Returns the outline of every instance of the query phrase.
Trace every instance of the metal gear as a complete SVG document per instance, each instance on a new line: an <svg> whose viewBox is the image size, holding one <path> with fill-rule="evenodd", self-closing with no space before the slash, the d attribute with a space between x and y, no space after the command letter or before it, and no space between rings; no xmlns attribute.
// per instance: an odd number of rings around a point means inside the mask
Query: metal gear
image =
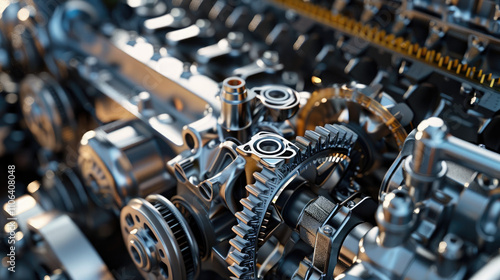
<svg viewBox="0 0 500 280"><path fill-rule="evenodd" d="M368 174L385 161L393 159L398 153L402 146L407 134L404 128L412 118L412 114L404 104L397 103L384 93L380 93L378 88L370 88L360 84L336 86L315 91L298 114L297 125L297 134L301 135L307 130L326 123L343 123L358 134L360 147L365 158L360 174Z"/></svg>
<svg viewBox="0 0 500 280"><path fill-rule="evenodd" d="M230 264L228 268L234 275L233 279L257 279L256 258L258 248L264 241L269 215L269 209L293 178L312 164L319 165L324 162L333 159L333 163L337 163L342 159L347 159L351 154L352 148L357 139L357 135L347 128L339 125L327 125L323 127L316 127L315 131L307 130L304 137L298 136L294 143L286 143L282 146L287 146L296 151L295 156L286 160L273 161L265 158L266 156L261 154L264 158L259 158L259 162L263 167L262 171L253 173L255 183L247 185L248 196L240 201L244 209L236 214L238 224L231 229L237 235L230 242L232 248L229 253L226 261ZM239 151L243 153L248 152L244 144Z"/></svg>
<svg viewBox="0 0 500 280"><path fill-rule="evenodd" d="M122 231L125 242L135 264L145 279L186 279L184 280L196 279L199 270L198 247L189 226L179 210L167 199L160 195L150 195L146 199L138 198L132 199L128 205L121 211L121 218Z"/></svg>

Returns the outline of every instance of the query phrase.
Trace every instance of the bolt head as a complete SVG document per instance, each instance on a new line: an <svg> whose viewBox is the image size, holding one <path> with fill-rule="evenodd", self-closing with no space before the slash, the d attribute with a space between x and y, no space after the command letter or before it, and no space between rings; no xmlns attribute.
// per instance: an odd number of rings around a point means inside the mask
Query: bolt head
<svg viewBox="0 0 500 280"><path fill-rule="evenodd" d="M332 227L329 225L325 225L322 230L323 230L324 234L328 235L326 236L330 236L332 235L334 231L333 227Z"/></svg>
<svg viewBox="0 0 500 280"><path fill-rule="evenodd" d="M278 52L274 51L264 51L262 59L266 65L271 66L275 65L279 63L279 56Z"/></svg>
<svg viewBox="0 0 500 280"><path fill-rule="evenodd" d="M243 33L239 32L232 32L228 33L227 39L229 43L232 48L240 48L244 43L244 38Z"/></svg>

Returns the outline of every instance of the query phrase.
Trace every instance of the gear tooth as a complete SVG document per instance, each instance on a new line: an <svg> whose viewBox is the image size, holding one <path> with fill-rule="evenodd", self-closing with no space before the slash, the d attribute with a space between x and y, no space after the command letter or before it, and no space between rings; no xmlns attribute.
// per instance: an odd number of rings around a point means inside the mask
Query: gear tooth
<svg viewBox="0 0 500 280"><path fill-rule="evenodd" d="M261 206L262 202L262 200L252 194L251 194L246 198L244 198L240 200L241 204L246 208L252 211L253 212L261 212L262 209L258 208Z"/></svg>
<svg viewBox="0 0 500 280"><path fill-rule="evenodd" d="M242 222L247 225L251 223L253 219L253 217L251 216L249 216L245 213L241 211L242 212L238 212L235 214L236 218Z"/></svg>
<svg viewBox="0 0 500 280"><path fill-rule="evenodd" d="M337 133L339 132L339 126L336 124L327 124L326 123L325 128L332 132Z"/></svg>
<svg viewBox="0 0 500 280"><path fill-rule="evenodd" d="M346 138L350 139L349 140L348 144L351 145L355 143L357 141L358 135L350 129L346 127L343 128L343 129L346 133Z"/></svg>
<svg viewBox="0 0 500 280"><path fill-rule="evenodd" d="M335 126L337 131L338 131L337 138L338 136L338 143L346 144L347 143L346 138L347 134L348 134L344 128L342 128L338 125L333 125Z"/></svg>
<svg viewBox="0 0 500 280"><path fill-rule="evenodd" d="M253 174L253 178L254 177L256 181L263 183L261 184L266 184L268 181L270 179L263 174L258 172L256 172Z"/></svg>
<svg viewBox="0 0 500 280"><path fill-rule="evenodd" d="M275 176L275 172L274 170L266 169L268 168L264 168L260 171L260 175L261 174L267 178L268 178L266 182L268 183L271 182L271 178L274 178Z"/></svg>
<svg viewBox="0 0 500 280"><path fill-rule="evenodd" d="M240 252L244 250L246 246L245 243L240 242L240 240L243 240L239 237L237 236L233 238L228 242L239 251L241 251Z"/></svg>
<svg viewBox="0 0 500 280"><path fill-rule="evenodd" d="M252 211L254 211L257 206L255 203L247 198L245 198L240 200L241 204L246 208Z"/></svg>
<svg viewBox="0 0 500 280"><path fill-rule="evenodd" d="M313 131L309 130L308 129L305 133L305 137L310 141L310 145L309 145L312 152L316 152L323 148L324 139L321 138L321 135Z"/></svg>
<svg viewBox="0 0 500 280"><path fill-rule="evenodd" d="M230 240L229 242L231 246L240 252L243 252L247 247L248 246L240 242L237 238L239 238L237 235L237 237ZM240 240L242 240L241 237Z"/></svg>
<svg viewBox="0 0 500 280"><path fill-rule="evenodd" d="M253 237L255 231L253 227L245 224L244 223L240 223L237 225L232 227L233 232L235 233L242 238L249 238Z"/></svg>
<svg viewBox="0 0 500 280"><path fill-rule="evenodd" d="M241 226L243 225L247 226L244 224L239 224L237 225L232 227L232 231L240 237L243 238L247 238L248 234L248 231L244 228Z"/></svg>
<svg viewBox="0 0 500 280"><path fill-rule="evenodd" d="M339 130L336 125L327 124L326 126L325 124L325 128L330 131L331 138L330 138L332 142L331 143L333 144L337 142L339 137Z"/></svg>
<svg viewBox="0 0 500 280"><path fill-rule="evenodd" d="M321 135L323 139L323 142L325 146L329 144L330 142L331 137L330 135L330 131L329 131L323 127L319 126L318 125L315 129L315 132Z"/></svg>
<svg viewBox="0 0 500 280"><path fill-rule="evenodd" d="M255 182L255 187L256 187L261 191L259 192L265 193L269 190L269 186L268 185L269 183L270 186L271 182L272 181L268 181L268 183L268 184L263 184L264 183L259 182Z"/></svg>
<svg viewBox="0 0 500 280"><path fill-rule="evenodd" d="M234 264L231 266L227 268L231 271L231 273L237 277L236 279L240 279L247 273L248 269L249 268L238 266L240 265Z"/></svg>
<svg viewBox="0 0 500 280"><path fill-rule="evenodd" d="M271 201L270 197L274 196L281 187L287 174L299 168L302 163L317 164L327 161L338 163L341 159L349 156L353 142L356 141L357 134L342 126L336 125L327 125L323 127L318 127L313 131L306 131L305 137L298 136L292 145L297 154L278 168L271 168L265 167L259 172L254 173L255 183L247 185L248 196L240 200L243 210L236 213L238 224L231 229L237 235L229 241L233 249L227 258L233 261L229 269L235 276L231 279L240 279L255 280L256 266L255 256L259 247L266 239L270 226L271 212L268 211ZM313 161L307 161L317 153L326 149L333 149L326 158L320 157ZM335 152L336 149L343 150Z"/></svg>
<svg viewBox="0 0 500 280"><path fill-rule="evenodd" d="M295 143L301 150L306 149L310 146L311 142L310 140L306 138L301 136L297 136L296 139L296 143Z"/></svg>
<svg viewBox="0 0 500 280"><path fill-rule="evenodd" d="M230 251L229 258L235 263L241 266L244 262L248 261L248 254L245 254L238 251L232 251L231 253Z"/></svg>
<svg viewBox="0 0 500 280"><path fill-rule="evenodd" d="M256 185L247 185L246 188L247 191L251 194L258 197L261 193L260 190L259 190L254 186Z"/></svg>
<svg viewBox="0 0 500 280"><path fill-rule="evenodd" d="M262 204L262 200L259 198L251 194L246 198L252 201L254 203L258 205Z"/></svg>
<svg viewBox="0 0 500 280"><path fill-rule="evenodd" d="M305 137L308 138L314 142L322 143L321 135L322 134L320 134L316 132L311 130L307 130L305 133Z"/></svg>
<svg viewBox="0 0 500 280"><path fill-rule="evenodd" d="M258 198L264 199L265 198L267 193L267 189L266 186L258 182L255 184L246 186L246 189L249 193Z"/></svg>
<svg viewBox="0 0 500 280"><path fill-rule="evenodd" d="M246 208L242 208L244 209L240 212L242 212L249 217L250 217L251 220L254 220L258 218L259 212L254 212Z"/></svg>

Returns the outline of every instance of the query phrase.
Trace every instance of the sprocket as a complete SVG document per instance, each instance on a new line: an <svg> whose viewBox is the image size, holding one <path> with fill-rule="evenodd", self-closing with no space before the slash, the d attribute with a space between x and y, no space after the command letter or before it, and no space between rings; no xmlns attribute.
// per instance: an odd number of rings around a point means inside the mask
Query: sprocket
<svg viewBox="0 0 500 280"><path fill-rule="evenodd" d="M268 220L271 207L293 178L305 170L312 164L317 166L326 161L330 161L336 164L344 160L349 160L355 143L357 139L357 135L346 127L339 125L327 125L323 127L316 127L315 131L307 130L304 137L298 136L293 144L281 138L283 145L292 151L293 157L276 161L271 152L266 150L267 156L262 152L250 150L247 146L256 147L263 146L255 141L261 142L266 140L252 138L249 145L243 145L239 151L243 153L253 153L252 158L257 159L262 166L262 171L253 173L255 183L247 185L248 196L240 201L243 207L242 211L236 213L238 224L232 228L236 236L229 241L232 247L226 261L230 264L229 270L236 276L232 279L257 279L256 258L259 246L263 244L266 233ZM273 136L273 141L280 137ZM283 154L282 150L278 151ZM278 149L282 147L274 147Z"/></svg>

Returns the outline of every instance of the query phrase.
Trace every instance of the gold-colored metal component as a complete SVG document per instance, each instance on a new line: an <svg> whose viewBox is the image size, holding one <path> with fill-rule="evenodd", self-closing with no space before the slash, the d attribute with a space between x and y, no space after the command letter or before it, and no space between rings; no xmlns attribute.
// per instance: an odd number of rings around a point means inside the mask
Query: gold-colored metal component
<svg viewBox="0 0 500 280"><path fill-rule="evenodd" d="M349 88L345 86L321 89L314 92L304 107L302 107L297 120L297 127L298 135L302 135L306 130L312 128L308 126L309 113L314 112L316 107L333 99L340 99L360 105L367 110L390 130L395 142L399 149L401 149L406 138L407 134L404 128L395 117L383 106L378 102L354 89Z"/></svg>
<svg viewBox="0 0 500 280"><path fill-rule="evenodd" d="M463 64L457 59L452 60L449 56L445 56L443 61L443 56L440 52L430 51L426 47L421 47L417 44L413 44L401 37L396 36L393 34L386 34L386 30L377 30L379 29L356 21L343 15L334 15L328 9L309 3L304 2L300 0L269 0L288 9L292 9L321 23L336 29L345 34L361 38L381 47L403 55L430 65L453 77L457 77L482 86L492 88L500 92L500 83L489 82L490 78L486 79L482 77L484 74L491 78L492 73L485 73L481 70L475 76L476 70L470 68L467 64Z"/></svg>

